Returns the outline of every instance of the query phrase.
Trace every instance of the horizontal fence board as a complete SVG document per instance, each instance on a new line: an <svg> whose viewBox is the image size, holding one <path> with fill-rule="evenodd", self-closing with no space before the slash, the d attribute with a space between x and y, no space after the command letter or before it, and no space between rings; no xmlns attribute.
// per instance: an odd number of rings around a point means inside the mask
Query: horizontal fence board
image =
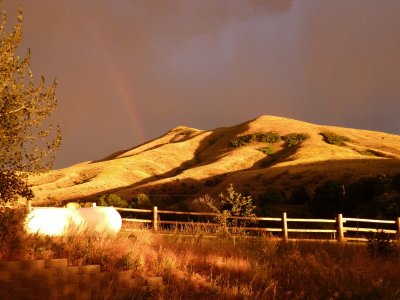
<svg viewBox="0 0 400 300"><path fill-rule="evenodd" d="M114 208L118 211L136 212L150 213L154 211L150 209L139 209L125 208L121 208L116 207Z"/></svg>
<svg viewBox="0 0 400 300"><path fill-rule="evenodd" d="M289 227L288 232L295 232L312 233L335 233L338 231L331 229L290 229Z"/></svg>
<svg viewBox="0 0 400 300"><path fill-rule="evenodd" d="M205 216L215 216L219 215L215 213L211 213L195 212L186 212L172 211L162 210L158 210L158 213L167 214L184 215L188 215Z"/></svg>
<svg viewBox="0 0 400 300"><path fill-rule="evenodd" d="M275 232L282 232L282 229L280 228L265 228L249 227L245 227L241 229L252 231L258 231Z"/></svg>
<svg viewBox="0 0 400 300"><path fill-rule="evenodd" d="M367 228L349 227L343 227L344 231L362 232L370 232L374 233L381 232L395 234L398 232L396 230L382 229L371 228Z"/></svg>
<svg viewBox="0 0 400 300"><path fill-rule="evenodd" d="M258 217L254 219L257 221L282 221L282 218L264 217Z"/></svg>
<svg viewBox="0 0 400 300"><path fill-rule="evenodd" d="M395 224L396 222L397 221L387 220L378 220L370 219L352 218L343 218L344 221L359 222L367 222L374 223L391 224Z"/></svg>
<svg viewBox="0 0 400 300"><path fill-rule="evenodd" d="M307 222L324 223L336 223L336 220L324 219L308 219L292 218L287 218L287 221L290 222Z"/></svg>
<svg viewBox="0 0 400 300"><path fill-rule="evenodd" d="M152 220L142 219L125 218L122 218L122 221L130 222L145 223L152 223Z"/></svg>
<svg viewBox="0 0 400 300"><path fill-rule="evenodd" d="M367 238L363 238L357 237L359 238L355 237L350 237L346 238L347 241L362 242L368 242L368 239Z"/></svg>

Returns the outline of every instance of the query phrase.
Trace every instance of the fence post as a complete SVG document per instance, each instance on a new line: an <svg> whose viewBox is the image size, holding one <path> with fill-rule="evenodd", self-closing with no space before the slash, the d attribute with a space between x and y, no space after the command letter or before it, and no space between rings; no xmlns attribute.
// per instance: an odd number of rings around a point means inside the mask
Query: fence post
<svg viewBox="0 0 400 300"><path fill-rule="evenodd" d="M397 217L396 222L396 226L397 238L399 241L400 237L400 217Z"/></svg>
<svg viewBox="0 0 400 300"><path fill-rule="evenodd" d="M337 238L338 242L344 242L344 238L343 221L342 214L338 214L337 219Z"/></svg>
<svg viewBox="0 0 400 300"><path fill-rule="evenodd" d="M288 239L288 234L287 217L287 213L285 212L283 212L282 217L282 227L283 237L284 241L287 241Z"/></svg>
<svg viewBox="0 0 400 300"><path fill-rule="evenodd" d="M154 206L153 209L153 231L157 232L158 230L158 211L157 206Z"/></svg>

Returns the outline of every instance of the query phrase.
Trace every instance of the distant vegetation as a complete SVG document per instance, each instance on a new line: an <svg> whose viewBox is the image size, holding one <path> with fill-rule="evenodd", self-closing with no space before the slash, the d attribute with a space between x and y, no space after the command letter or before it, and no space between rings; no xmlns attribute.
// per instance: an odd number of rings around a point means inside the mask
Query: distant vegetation
<svg viewBox="0 0 400 300"><path fill-rule="evenodd" d="M333 218L339 213L350 216L381 219L386 218L392 219L400 215L400 173L393 175L383 175L372 177L363 177L356 181L348 184L338 181L324 181L312 189L305 186L298 186L281 189L266 187L263 192L253 197L253 202L256 207L254 212L259 216L278 216L284 211L294 217L320 217ZM224 176L218 176L209 179L197 186L195 182L190 184L183 181L176 186L177 190L161 190L152 192L148 195L141 193L126 201L117 195L103 195L98 201L98 205L150 209L157 205L160 209L184 211L199 210L191 206L190 197L173 196L177 194L193 194L198 193L202 187L216 187L224 182ZM250 194L244 190L244 195Z"/></svg>
<svg viewBox="0 0 400 300"><path fill-rule="evenodd" d="M280 141L280 135L276 132L271 131L269 132L259 132L242 136L239 137L230 141L230 145L233 147L240 147L248 144L254 142L271 143L275 143Z"/></svg>
<svg viewBox="0 0 400 300"><path fill-rule="evenodd" d="M297 187L291 190L278 190L269 188L257 198L256 205L256 211L258 215L279 215L282 211L286 211L295 216L310 216L331 218L335 217L338 213L342 213L348 216L353 216L371 218L388 218L392 219L400 215L400 173L393 175L382 175L374 177L365 177L361 178L355 182L348 184L335 181L326 181L317 186L314 190L310 190L305 187Z"/></svg>
<svg viewBox="0 0 400 300"><path fill-rule="evenodd" d="M129 203L123 199L119 196L115 194L109 194L107 195L102 195L98 200L98 205L103 206L108 206L119 207L124 208L129 207Z"/></svg>
<svg viewBox="0 0 400 300"><path fill-rule="evenodd" d="M267 143L271 144L276 143L282 140L286 142L286 147L292 147L300 144L309 137L307 134L298 133L294 133L288 134L284 136L280 136L277 132L269 131L271 132L259 132L251 134L241 136L231 140L229 144L233 147L239 147L250 144L250 143L255 142ZM266 151L268 155L273 153L265 147L262 148L257 149L263 152Z"/></svg>
<svg viewBox="0 0 400 300"><path fill-rule="evenodd" d="M140 193L136 195L129 201L124 199L120 196L116 194L108 194L100 196L97 202L98 205L103 206L110 206L124 208L133 208L146 209L150 209L157 205L157 203L153 203L147 195L143 193Z"/></svg>
<svg viewBox="0 0 400 300"><path fill-rule="evenodd" d="M281 138L287 143L285 144L289 147L292 147L300 144L310 137L306 134L298 133L292 133L284 136Z"/></svg>
<svg viewBox="0 0 400 300"><path fill-rule="evenodd" d="M335 134L334 133L325 131L326 132L321 132L320 134L323 138L325 142L329 144L341 146L345 144L345 142L350 141L350 140L348 137Z"/></svg>
<svg viewBox="0 0 400 300"><path fill-rule="evenodd" d="M262 152L266 155L269 156L267 155L271 155L275 153L275 151L272 147L266 146L265 147L261 147L256 150L258 150Z"/></svg>
<svg viewBox="0 0 400 300"><path fill-rule="evenodd" d="M130 206L133 208L148 209L152 208L154 205L146 194L142 193L141 193L137 195L132 199L131 204Z"/></svg>

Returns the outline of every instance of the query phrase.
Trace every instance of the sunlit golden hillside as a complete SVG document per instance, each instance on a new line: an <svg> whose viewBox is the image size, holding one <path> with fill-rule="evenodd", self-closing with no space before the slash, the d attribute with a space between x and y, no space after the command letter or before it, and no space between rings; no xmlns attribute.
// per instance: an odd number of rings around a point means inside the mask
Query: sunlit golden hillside
<svg viewBox="0 0 400 300"><path fill-rule="evenodd" d="M151 195L177 196L190 200L206 193L217 194L232 182L238 190L256 195L271 187L288 190L297 186L306 186L311 188L329 179L350 182L367 175L390 174L400 172L400 136L381 132L320 125L274 116L262 116L255 119L235 126L206 131L180 126L168 131L165 135L129 150L117 152L101 160L82 163L31 178L37 204L58 203L74 199L94 199L103 194L116 193L128 200L141 192ZM261 139L271 136L280 138L268 143ZM333 138L334 142L329 144L329 137Z"/></svg>

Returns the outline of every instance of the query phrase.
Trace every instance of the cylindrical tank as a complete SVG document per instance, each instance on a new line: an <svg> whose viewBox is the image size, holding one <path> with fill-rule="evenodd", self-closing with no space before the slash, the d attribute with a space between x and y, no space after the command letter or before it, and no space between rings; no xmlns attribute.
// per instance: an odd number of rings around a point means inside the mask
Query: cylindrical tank
<svg viewBox="0 0 400 300"><path fill-rule="evenodd" d="M75 233L86 233L91 234L95 233L102 234L114 234L118 233L122 225L122 220L120 214L112 207L103 207L81 208L72 209L70 208L40 207L36 208L33 208L27 217L25 227L26 231L30 233L35 233L54 236L59 236L70 232Z"/></svg>

